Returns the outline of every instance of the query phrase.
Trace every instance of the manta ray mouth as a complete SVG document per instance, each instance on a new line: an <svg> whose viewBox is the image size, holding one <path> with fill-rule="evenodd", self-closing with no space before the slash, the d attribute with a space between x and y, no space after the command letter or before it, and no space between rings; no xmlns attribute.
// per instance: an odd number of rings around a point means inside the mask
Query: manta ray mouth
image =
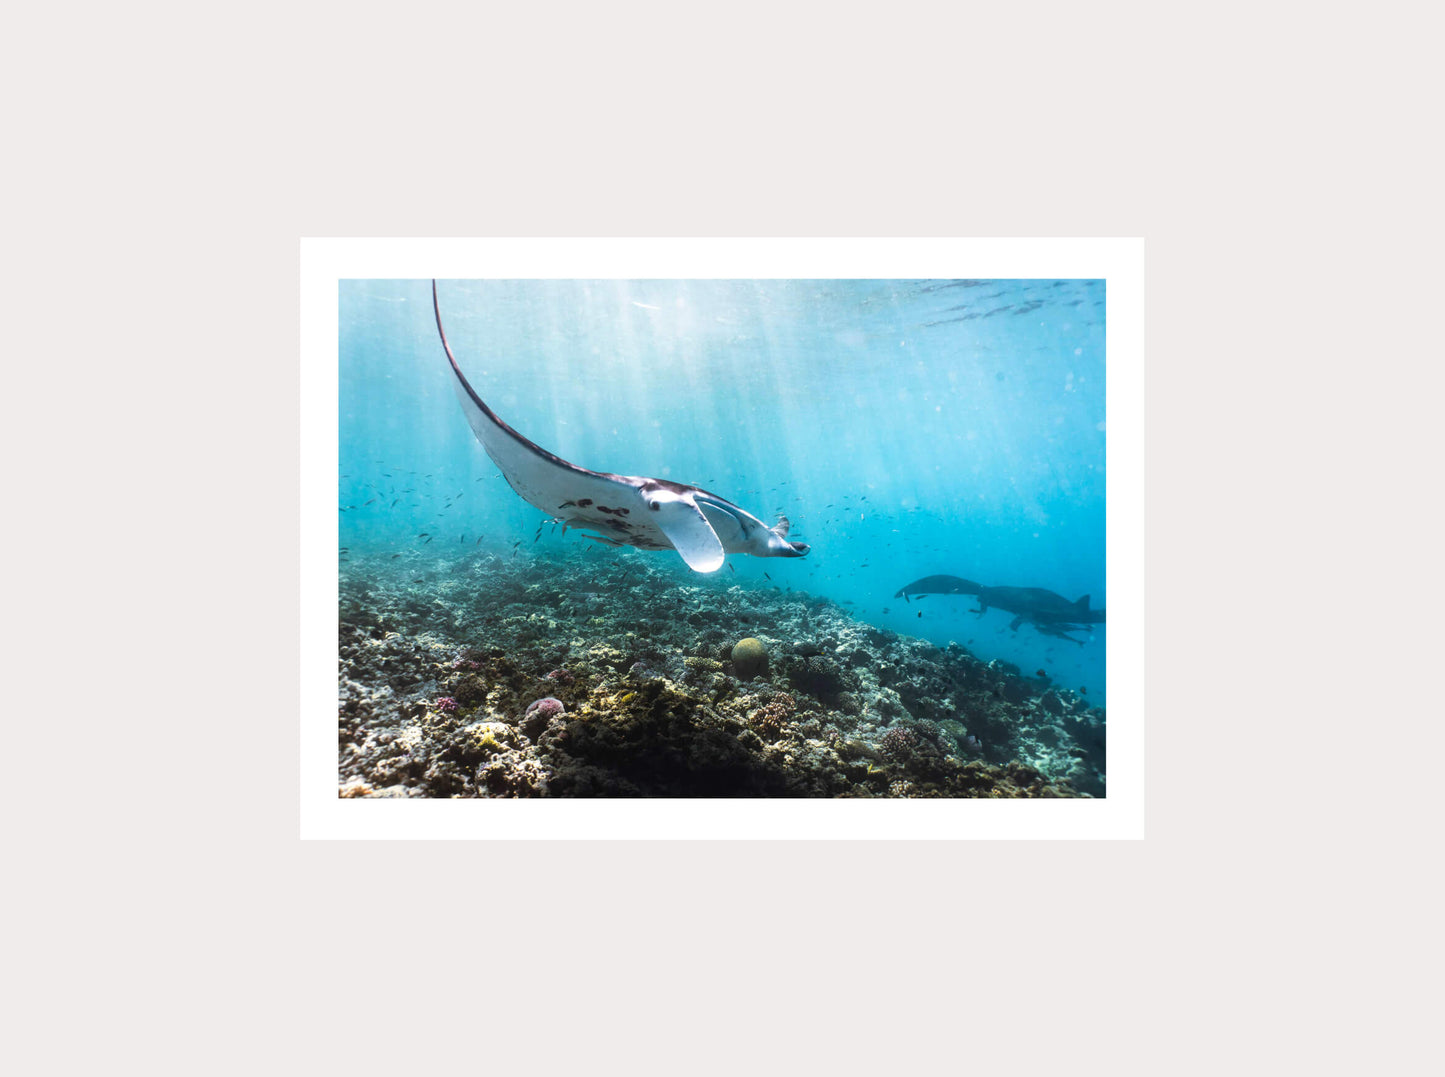
<svg viewBox="0 0 1445 1077"><path fill-rule="evenodd" d="M793 556L802 557L807 555L811 548L809 544L798 542L792 542L788 544L794 552L791 554L786 554L783 556Z"/></svg>

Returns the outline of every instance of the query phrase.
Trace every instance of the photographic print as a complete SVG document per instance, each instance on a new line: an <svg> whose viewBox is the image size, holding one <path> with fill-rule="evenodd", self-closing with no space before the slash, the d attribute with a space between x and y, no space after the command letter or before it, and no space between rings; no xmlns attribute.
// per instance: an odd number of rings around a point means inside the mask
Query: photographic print
<svg viewBox="0 0 1445 1077"><path fill-rule="evenodd" d="M338 791L341 798L1102 798L1107 796L1106 361L1107 288L1104 279L439 279L340 279L338 288Z"/></svg>

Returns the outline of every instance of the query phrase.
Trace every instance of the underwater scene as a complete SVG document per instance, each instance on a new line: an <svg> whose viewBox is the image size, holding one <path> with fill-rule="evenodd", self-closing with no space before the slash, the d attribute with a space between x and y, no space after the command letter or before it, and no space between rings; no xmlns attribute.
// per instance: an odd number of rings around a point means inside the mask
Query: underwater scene
<svg viewBox="0 0 1445 1077"><path fill-rule="evenodd" d="M344 797L1101 797L1105 795L1105 288L1103 280L341 280L339 295L339 794Z"/></svg>

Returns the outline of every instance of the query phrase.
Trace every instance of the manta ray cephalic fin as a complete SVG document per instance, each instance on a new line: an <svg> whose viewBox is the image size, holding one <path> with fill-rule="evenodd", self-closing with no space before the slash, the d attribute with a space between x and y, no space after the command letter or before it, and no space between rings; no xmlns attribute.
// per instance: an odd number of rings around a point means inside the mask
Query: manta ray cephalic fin
<svg viewBox="0 0 1445 1077"><path fill-rule="evenodd" d="M720 569L725 559L725 551L722 543L702 512L691 498L680 498L661 503L653 514L654 521L684 560L696 572L709 573Z"/></svg>

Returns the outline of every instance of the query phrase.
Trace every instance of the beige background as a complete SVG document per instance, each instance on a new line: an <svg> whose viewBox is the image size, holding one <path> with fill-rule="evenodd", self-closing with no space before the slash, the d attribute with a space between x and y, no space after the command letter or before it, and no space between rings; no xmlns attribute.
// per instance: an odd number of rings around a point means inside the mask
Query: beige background
<svg viewBox="0 0 1445 1077"><path fill-rule="evenodd" d="M1104 5L621 5L586 7L252 5L211 11L166 3L23 10L8 24L5 296L9 985L7 1049L25 1073L221 1073L433 1070L630 1073L1052 1071L1146 1073L1417 1072L1440 942L1425 914L1436 808L1438 621L1438 298L1438 37L1413 5ZM304 235L538 235L1144 235L1148 286L1148 840L1128 843L689 844L305 843L296 840L297 237Z"/></svg>

